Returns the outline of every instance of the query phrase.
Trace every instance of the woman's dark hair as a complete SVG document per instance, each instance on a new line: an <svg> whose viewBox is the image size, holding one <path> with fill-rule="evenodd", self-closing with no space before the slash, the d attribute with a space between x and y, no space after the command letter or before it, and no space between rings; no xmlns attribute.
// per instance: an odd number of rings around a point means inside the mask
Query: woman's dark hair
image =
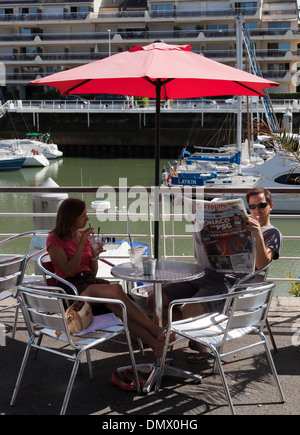
<svg viewBox="0 0 300 435"><path fill-rule="evenodd" d="M84 211L86 206L85 202L79 199L73 198L68 198L61 203L58 210L56 220L56 226L52 232L56 234L57 237L62 238L67 238L71 237L72 229L77 219Z"/></svg>

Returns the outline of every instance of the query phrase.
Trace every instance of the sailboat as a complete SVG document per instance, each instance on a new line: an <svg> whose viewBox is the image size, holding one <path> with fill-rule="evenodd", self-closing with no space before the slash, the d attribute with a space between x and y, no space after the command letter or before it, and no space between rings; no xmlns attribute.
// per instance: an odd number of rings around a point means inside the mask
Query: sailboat
<svg viewBox="0 0 300 435"><path fill-rule="evenodd" d="M252 145L252 150L263 152L255 162L251 153L248 162L242 157L248 145L242 143L241 137L242 113L241 108L242 98L237 96L237 145L233 148L228 146L223 147L216 152L205 155L205 152L190 154L185 148L175 167L168 164L169 172L163 173L164 184L186 186L184 185L211 187L241 187L250 188L259 186L271 189L277 187L288 187L295 190L295 194L274 195L274 207L273 212L282 213L300 213L300 171L294 171L300 165L296 158L283 150L279 143L275 144L273 150L268 150L262 141L262 137L258 137L256 144ZM274 133L279 130L278 123L272 107L271 101L268 95L262 99L265 108L266 118L270 131ZM257 75L261 75L256 60L254 49L246 30L243 29L244 38L251 64L252 71ZM242 32L242 22L241 17L237 17L237 35ZM209 193L209 189L205 189L205 196L212 197ZM237 55L241 66L241 49ZM232 198L237 195L225 195L224 199Z"/></svg>
<svg viewBox="0 0 300 435"><path fill-rule="evenodd" d="M195 153L181 159L177 163L174 169L169 162L167 167L171 170L170 175L165 180L165 184L170 186L175 185L186 186L184 185L197 186L204 186L223 187L227 185L236 186L242 185L246 187L251 187L259 178L260 174L243 174L240 169L241 165L241 152L239 151L232 154L231 149L222 150L218 153L211 155L204 153ZM187 151L183 149L182 156L186 155Z"/></svg>

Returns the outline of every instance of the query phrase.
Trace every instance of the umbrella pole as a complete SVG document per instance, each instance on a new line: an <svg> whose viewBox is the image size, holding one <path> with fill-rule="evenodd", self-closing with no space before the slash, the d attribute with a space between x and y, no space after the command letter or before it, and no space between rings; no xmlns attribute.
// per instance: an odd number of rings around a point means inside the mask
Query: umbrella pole
<svg viewBox="0 0 300 435"><path fill-rule="evenodd" d="M154 256L157 260L159 257L159 196L160 174L160 104L161 84L159 80L156 80L156 104L155 127L155 195L154 204L155 208L154 213Z"/></svg>

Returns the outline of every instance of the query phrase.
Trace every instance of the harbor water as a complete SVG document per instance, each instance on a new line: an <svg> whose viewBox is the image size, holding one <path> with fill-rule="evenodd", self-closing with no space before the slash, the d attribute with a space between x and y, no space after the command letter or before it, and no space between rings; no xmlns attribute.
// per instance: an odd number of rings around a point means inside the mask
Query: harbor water
<svg viewBox="0 0 300 435"><path fill-rule="evenodd" d="M61 187L79 186L91 186L95 187L106 186L116 187L120 185L120 180L126 180L127 187L136 186L144 186L149 187L154 185L154 159L123 159L77 158L65 157L57 160L52 160L49 167L43 168L23 168L17 171L1 171L0 176L0 186L28 186L39 187L50 177ZM32 194L21 193L13 194L2 193L0 197L0 204L1 212L17 212L28 213L32 212ZM16 233L33 230L33 218L0 217L0 233ZM287 277L288 272L294 277L299 276L299 261L295 260L289 261L274 261L271 266L269 277ZM298 219L274 218L271 223L278 227L284 236L300 236L300 228ZM284 240L281 255L285 257L299 257L299 240ZM192 245L191 240L181 240L172 243L172 249L175 255L192 255ZM101 223L101 232L105 233L122 232L126 233L126 224L122 222L106 222ZM288 296L289 283L278 283L275 291L278 296ZM72 194L72 196L80 196L85 200L89 210L91 202L97 199L95 194ZM132 232L136 231L136 226L145 225L145 222L131 222ZM91 223L96 229L99 224L96 217L91 217ZM161 161L161 167L169 162Z"/></svg>

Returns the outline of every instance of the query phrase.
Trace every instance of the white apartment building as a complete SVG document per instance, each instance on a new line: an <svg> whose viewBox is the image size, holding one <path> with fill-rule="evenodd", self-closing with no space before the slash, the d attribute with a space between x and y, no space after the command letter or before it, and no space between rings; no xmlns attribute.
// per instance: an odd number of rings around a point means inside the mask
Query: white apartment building
<svg viewBox="0 0 300 435"><path fill-rule="evenodd" d="M170 44L190 44L193 51L218 61L236 66L236 16L241 13L246 28L256 49L256 55L263 77L280 82L280 87L273 90L277 92L295 92L297 83L294 79L300 59L297 0L259 0L255 1L239 0L213 0L209 1L193 0L73 0L66 1L60 0L31 1L25 0L0 0L0 60L6 77L1 82L14 92L17 98L25 99L32 98L37 89L29 85L29 81L49 74L91 62L138 45L146 45L158 39Z"/></svg>

